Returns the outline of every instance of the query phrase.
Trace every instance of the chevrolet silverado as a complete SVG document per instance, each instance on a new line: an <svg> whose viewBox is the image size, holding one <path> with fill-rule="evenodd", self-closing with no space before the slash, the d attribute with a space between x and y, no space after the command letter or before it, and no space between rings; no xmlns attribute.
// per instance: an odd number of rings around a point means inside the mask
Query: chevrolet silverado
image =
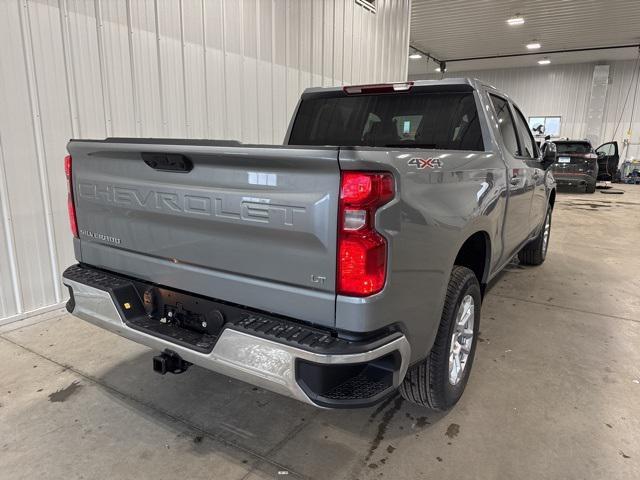
<svg viewBox="0 0 640 480"><path fill-rule="evenodd" d="M158 351L152 367L158 373L182 373L193 364L325 408L367 407L398 391L408 400L433 409L449 409L460 399L470 374L478 339L481 304L487 285L515 256L525 265L540 265L546 258L556 186L549 166L557 160L553 144L541 154L519 109L508 96L475 79L442 80L308 89L302 94L282 146L251 145L230 141L116 138L69 141L65 167L69 187L68 206L77 263L62 274L70 296L66 307L73 315Z"/></svg>

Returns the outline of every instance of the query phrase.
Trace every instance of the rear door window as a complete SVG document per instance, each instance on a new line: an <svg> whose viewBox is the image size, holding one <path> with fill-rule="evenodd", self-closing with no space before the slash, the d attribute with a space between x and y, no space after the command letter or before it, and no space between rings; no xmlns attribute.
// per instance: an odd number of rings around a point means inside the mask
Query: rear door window
<svg viewBox="0 0 640 480"><path fill-rule="evenodd" d="M524 117L517 107L513 107L516 113L516 123L522 144L521 155L522 156L530 158L534 158L537 157L537 151L533 137L527 123L524 119Z"/></svg>
<svg viewBox="0 0 640 480"><path fill-rule="evenodd" d="M515 128L514 120L511 114L507 101L500 97L490 94L490 97L494 107L497 119L498 127L506 148L513 156L520 156L520 151Z"/></svg>
<svg viewBox="0 0 640 480"><path fill-rule="evenodd" d="M302 101L292 129L289 145L316 145L365 146L395 148L417 148L483 151L484 147L474 95L470 92L427 92L395 95L368 95L308 98Z"/></svg>

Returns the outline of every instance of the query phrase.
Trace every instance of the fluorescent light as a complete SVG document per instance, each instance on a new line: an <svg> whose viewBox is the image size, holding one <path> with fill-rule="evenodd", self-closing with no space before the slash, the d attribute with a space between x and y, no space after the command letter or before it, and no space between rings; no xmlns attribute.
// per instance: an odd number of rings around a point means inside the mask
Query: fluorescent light
<svg viewBox="0 0 640 480"><path fill-rule="evenodd" d="M543 65L547 65L551 63L551 61L552 60L546 58L538 60L538 64Z"/></svg>
<svg viewBox="0 0 640 480"><path fill-rule="evenodd" d="M418 59L422 58L422 55L421 55L417 53L412 53L414 54L410 54L409 57L411 59Z"/></svg>
<svg viewBox="0 0 640 480"><path fill-rule="evenodd" d="M519 15L517 15L513 17L508 19L507 22L508 24L512 26L517 25L521 25L525 23L525 18Z"/></svg>
<svg viewBox="0 0 640 480"><path fill-rule="evenodd" d="M540 49L541 48L541 44L538 42L532 42L526 45L526 47L527 49L532 50Z"/></svg>

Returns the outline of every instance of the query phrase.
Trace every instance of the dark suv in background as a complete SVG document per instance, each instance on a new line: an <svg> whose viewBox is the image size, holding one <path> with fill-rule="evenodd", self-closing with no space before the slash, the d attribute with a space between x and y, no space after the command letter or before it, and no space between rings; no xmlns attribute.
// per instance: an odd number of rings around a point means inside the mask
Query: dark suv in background
<svg viewBox="0 0 640 480"><path fill-rule="evenodd" d="M617 142L605 143L594 150L589 140L568 140L553 140L557 148L557 161L551 167L558 186L568 186L585 187L586 193L595 193L596 181L612 181L617 170L619 159L618 146Z"/></svg>
<svg viewBox="0 0 640 480"><path fill-rule="evenodd" d="M585 192L590 193L595 192L596 184L598 173L598 157L589 141L585 140L558 140L553 142L557 148L557 162L551 166L554 176L559 187L568 186L585 187Z"/></svg>

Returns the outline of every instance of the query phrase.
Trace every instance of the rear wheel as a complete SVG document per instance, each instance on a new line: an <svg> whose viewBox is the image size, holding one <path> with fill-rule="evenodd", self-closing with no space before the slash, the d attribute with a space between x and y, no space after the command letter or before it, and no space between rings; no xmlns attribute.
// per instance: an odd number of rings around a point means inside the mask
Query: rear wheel
<svg viewBox="0 0 640 480"><path fill-rule="evenodd" d="M454 266L447 289L444 307L438 332L432 349L427 358L416 364L409 369L403 382L400 387L400 392L405 399L413 403L436 410L447 410L457 403L465 388L473 362L476 346L480 318L481 296L479 283L474 273L466 267Z"/></svg>
<svg viewBox="0 0 640 480"><path fill-rule="evenodd" d="M594 183L588 183L586 186L586 193L594 193L596 190L596 184Z"/></svg>
<svg viewBox="0 0 640 480"><path fill-rule="evenodd" d="M536 238L522 248L518 255L521 264L528 265L539 265L543 263L546 257L550 237L552 213L551 207L548 207L543 227Z"/></svg>

